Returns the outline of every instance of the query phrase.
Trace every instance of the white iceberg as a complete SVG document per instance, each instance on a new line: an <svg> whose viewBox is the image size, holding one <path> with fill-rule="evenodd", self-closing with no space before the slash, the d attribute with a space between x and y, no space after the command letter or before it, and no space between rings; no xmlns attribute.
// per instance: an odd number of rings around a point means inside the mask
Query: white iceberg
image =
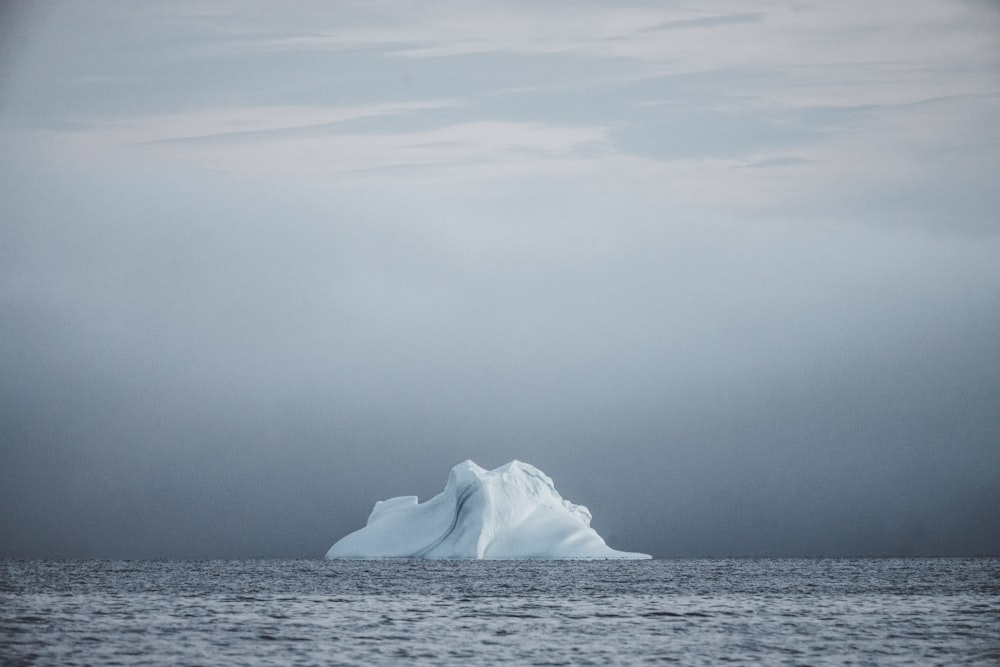
<svg viewBox="0 0 1000 667"><path fill-rule="evenodd" d="M414 496L398 497L376 503L365 526L337 541L326 554L327 559L421 558L426 559L647 559L650 555L613 550L590 525L591 515L587 508L563 499L548 476L533 466L516 460L489 472L469 460L452 468L444 492L423 503Z"/></svg>

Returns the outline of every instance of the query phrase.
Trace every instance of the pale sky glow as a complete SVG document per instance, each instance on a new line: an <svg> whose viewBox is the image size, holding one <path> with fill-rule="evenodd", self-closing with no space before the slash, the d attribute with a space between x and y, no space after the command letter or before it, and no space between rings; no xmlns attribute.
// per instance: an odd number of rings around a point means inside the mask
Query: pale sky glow
<svg viewBox="0 0 1000 667"><path fill-rule="evenodd" d="M382 498L438 491L450 466L470 457L490 469L516 457L545 469L567 496L591 507L598 531L617 546L660 556L974 554L1000 551L1000 39L1000 7L988 1L622 3L308 2L97 2L38 2L0 15L0 556L317 556Z"/></svg>

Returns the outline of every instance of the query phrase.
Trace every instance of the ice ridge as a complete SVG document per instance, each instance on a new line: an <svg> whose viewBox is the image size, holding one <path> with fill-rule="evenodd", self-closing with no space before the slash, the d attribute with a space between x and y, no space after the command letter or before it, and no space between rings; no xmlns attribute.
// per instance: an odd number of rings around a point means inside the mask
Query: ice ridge
<svg viewBox="0 0 1000 667"><path fill-rule="evenodd" d="M376 503L365 526L337 541L325 555L329 559L421 558L426 559L626 559L649 558L646 554L620 551L610 548L591 526L591 514L587 508L563 499L548 476L536 467L516 460L489 471L468 460L452 468L444 491L421 504L415 496L396 497Z"/></svg>

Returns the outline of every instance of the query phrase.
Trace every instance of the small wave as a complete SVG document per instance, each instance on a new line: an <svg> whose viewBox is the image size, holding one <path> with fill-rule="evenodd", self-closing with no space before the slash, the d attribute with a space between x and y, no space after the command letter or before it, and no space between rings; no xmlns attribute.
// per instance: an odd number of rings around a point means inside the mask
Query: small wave
<svg viewBox="0 0 1000 667"><path fill-rule="evenodd" d="M257 634L258 639L266 641L275 641L298 642L308 642L313 640L307 637L287 636L278 636L265 633Z"/></svg>
<svg viewBox="0 0 1000 667"><path fill-rule="evenodd" d="M16 618L15 620L22 623L36 624L37 623L44 623L48 622L48 619L44 617L32 615L26 615Z"/></svg>
<svg viewBox="0 0 1000 667"><path fill-rule="evenodd" d="M676 617L699 618L711 618L712 614L697 611L685 612L678 612L663 610L659 610L642 613L641 615L645 617Z"/></svg>

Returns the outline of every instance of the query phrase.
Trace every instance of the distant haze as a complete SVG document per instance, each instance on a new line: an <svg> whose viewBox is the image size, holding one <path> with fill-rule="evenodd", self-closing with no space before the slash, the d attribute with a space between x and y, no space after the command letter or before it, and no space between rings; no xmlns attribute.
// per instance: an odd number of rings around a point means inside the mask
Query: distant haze
<svg viewBox="0 0 1000 667"><path fill-rule="evenodd" d="M159 558L319 557L339 538L362 525L376 499L437 494L454 464L469 458L489 469L516 458L545 470L565 498L590 507L596 528L612 547L664 556L1000 555L1000 10L991 1L918 2L746 3L363 3L107 2L7 3L0 10L0 557Z"/></svg>

